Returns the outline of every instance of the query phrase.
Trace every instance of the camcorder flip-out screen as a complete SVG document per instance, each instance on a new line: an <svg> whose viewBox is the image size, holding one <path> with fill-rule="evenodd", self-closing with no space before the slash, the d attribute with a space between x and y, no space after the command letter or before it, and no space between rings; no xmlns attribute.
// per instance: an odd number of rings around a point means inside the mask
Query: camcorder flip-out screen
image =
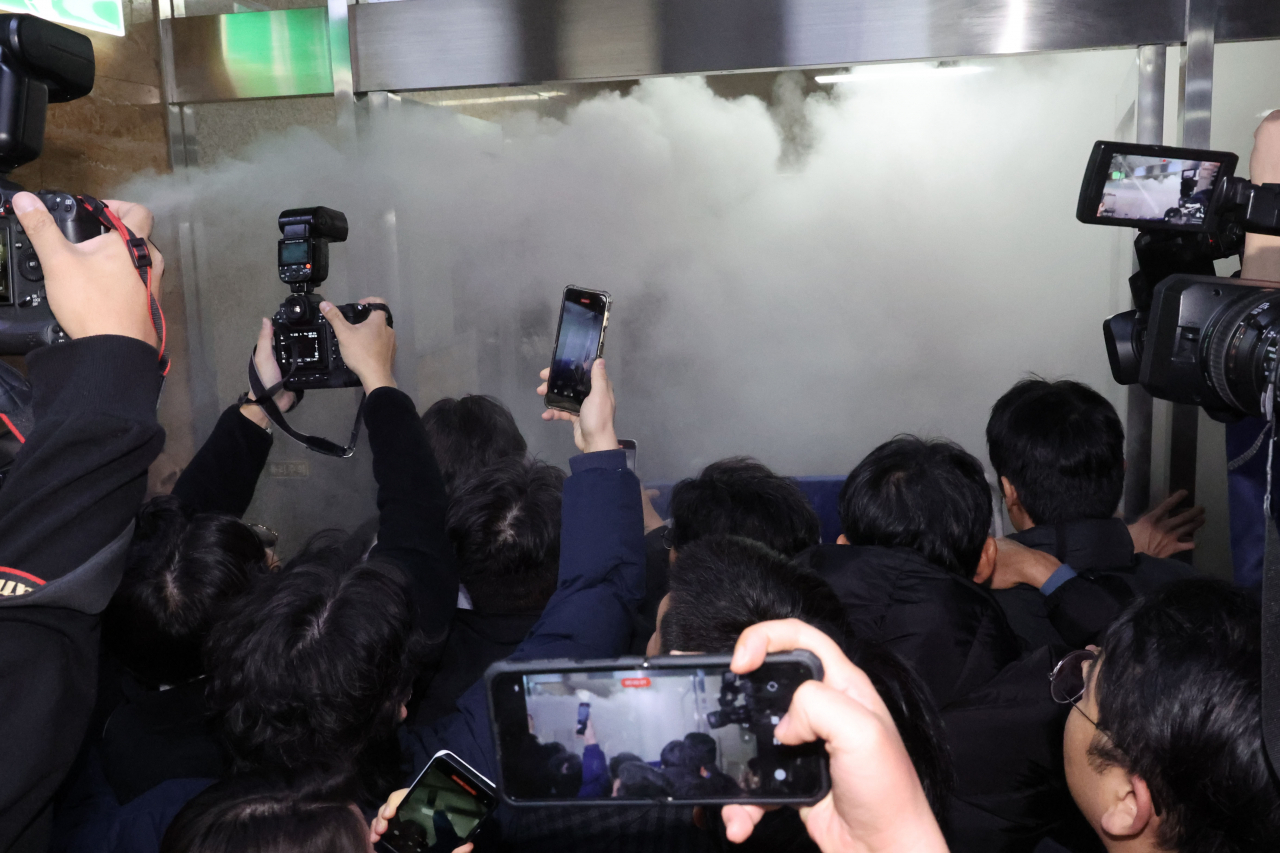
<svg viewBox="0 0 1280 853"><path fill-rule="evenodd" d="M1233 175L1239 158L1234 153L1153 145L1099 141L1094 145L1078 202L1077 220L1089 224L1103 224L1145 229L1207 231L1215 225L1209 204L1220 181Z"/></svg>
<svg viewBox="0 0 1280 853"><path fill-rule="evenodd" d="M499 755L499 792L513 805L631 805L659 802L806 804L818 801L829 789L826 751L821 742L788 747L773 739L774 727L788 710L794 692L805 680L822 678L822 666L814 655L803 650L769 656L759 670L741 676L729 671L730 657L693 655L589 661L498 662L487 671L491 717Z"/></svg>

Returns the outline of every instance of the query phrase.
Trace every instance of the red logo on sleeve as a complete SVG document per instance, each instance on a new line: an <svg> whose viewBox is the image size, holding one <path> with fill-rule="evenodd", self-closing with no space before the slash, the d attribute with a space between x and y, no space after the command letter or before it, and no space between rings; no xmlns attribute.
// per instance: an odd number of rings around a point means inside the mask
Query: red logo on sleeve
<svg viewBox="0 0 1280 853"><path fill-rule="evenodd" d="M0 597L10 597L24 595L34 591L37 587L45 585L45 581L29 573L8 567L0 566Z"/></svg>

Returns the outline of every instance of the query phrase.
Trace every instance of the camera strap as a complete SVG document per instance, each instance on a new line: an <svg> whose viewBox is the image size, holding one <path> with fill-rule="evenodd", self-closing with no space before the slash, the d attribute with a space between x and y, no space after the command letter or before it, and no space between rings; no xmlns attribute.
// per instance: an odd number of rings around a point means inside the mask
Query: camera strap
<svg viewBox="0 0 1280 853"><path fill-rule="evenodd" d="M362 393L348 444L344 447L326 438L304 434L291 427L285 419L283 413L274 401L274 395L284 387L284 383L293 373L292 367L290 373L269 388L264 387L251 354L248 366L248 375L250 387L255 398L246 402L259 406L271 421L284 433L313 451L326 455L342 458L349 458L354 452L361 426L366 396ZM291 361L295 366L298 360L295 355ZM295 392L300 400L302 391Z"/></svg>
<svg viewBox="0 0 1280 853"><path fill-rule="evenodd" d="M170 365L167 353L167 332L164 316L153 288L153 266L147 240L134 234L106 204L91 196L83 195L76 197L78 202L96 217L104 228L117 232L121 237L146 290L151 318L159 343L159 362L163 375L167 375Z"/></svg>

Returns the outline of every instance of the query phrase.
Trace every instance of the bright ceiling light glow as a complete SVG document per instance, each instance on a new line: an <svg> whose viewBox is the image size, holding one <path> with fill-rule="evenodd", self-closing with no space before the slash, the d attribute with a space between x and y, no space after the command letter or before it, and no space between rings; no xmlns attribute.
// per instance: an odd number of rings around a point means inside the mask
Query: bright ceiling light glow
<svg viewBox="0 0 1280 853"><path fill-rule="evenodd" d="M840 74L820 75L814 78L820 84L833 84L863 82L888 79L933 78L970 75L987 71L986 67L967 65L901 64L885 64L883 65L861 66Z"/></svg>
<svg viewBox="0 0 1280 853"><path fill-rule="evenodd" d="M432 105L445 107L449 106L472 105L513 102L536 101L565 96L565 92L555 91L514 95L432 101Z"/></svg>

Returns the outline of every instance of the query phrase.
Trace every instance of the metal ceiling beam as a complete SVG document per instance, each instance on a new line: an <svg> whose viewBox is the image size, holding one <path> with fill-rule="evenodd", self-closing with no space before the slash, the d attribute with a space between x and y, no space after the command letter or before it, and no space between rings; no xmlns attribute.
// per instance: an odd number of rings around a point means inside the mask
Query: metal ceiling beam
<svg viewBox="0 0 1280 853"><path fill-rule="evenodd" d="M851 63L1181 43L1186 41L1186 0L734 0L424 0L403 0L348 6L352 87L357 92L532 84L795 67L829 67ZM333 92L333 76L324 6L316 8L167 19L161 22L173 51L172 102L186 103ZM1216 41L1280 38L1280 3L1222 0Z"/></svg>

